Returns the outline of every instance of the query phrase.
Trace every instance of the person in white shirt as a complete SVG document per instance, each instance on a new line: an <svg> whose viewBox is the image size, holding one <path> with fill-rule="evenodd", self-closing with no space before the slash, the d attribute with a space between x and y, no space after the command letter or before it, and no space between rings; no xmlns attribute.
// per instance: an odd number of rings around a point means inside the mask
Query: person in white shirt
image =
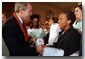
<svg viewBox="0 0 85 59"><path fill-rule="evenodd" d="M54 41L55 42L58 40L56 40L58 36L58 31L60 30L59 27L58 23L56 22L58 22L58 18L57 17L53 17L49 19L49 28L48 32L49 32L45 38L45 44L48 45L52 45ZM57 33L56 34L56 32L57 32Z"/></svg>
<svg viewBox="0 0 85 59"><path fill-rule="evenodd" d="M73 27L76 29L78 29L78 31L81 35L82 31L82 5L81 4L74 7L74 12L76 17L76 21L74 22Z"/></svg>
<svg viewBox="0 0 85 59"><path fill-rule="evenodd" d="M50 27L50 31L48 44L51 45L53 45L53 43L57 42L57 41L59 34L60 30L61 31L58 23L56 23L52 24L52 26Z"/></svg>

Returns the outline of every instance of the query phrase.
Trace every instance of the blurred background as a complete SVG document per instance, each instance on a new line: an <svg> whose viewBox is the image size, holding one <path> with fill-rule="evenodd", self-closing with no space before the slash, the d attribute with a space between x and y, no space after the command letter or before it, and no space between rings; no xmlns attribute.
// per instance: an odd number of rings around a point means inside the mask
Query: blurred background
<svg viewBox="0 0 85 59"><path fill-rule="evenodd" d="M51 17L58 17L59 13L64 10L72 10L75 5L80 4L82 3L80 2L29 2L32 4L33 10L33 14L39 15L40 21L42 23L43 23ZM2 2L2 12L5 12L7 16L7 18L11 17L14 11L14 9L15 5L14 7L15 2Z"/></svg>

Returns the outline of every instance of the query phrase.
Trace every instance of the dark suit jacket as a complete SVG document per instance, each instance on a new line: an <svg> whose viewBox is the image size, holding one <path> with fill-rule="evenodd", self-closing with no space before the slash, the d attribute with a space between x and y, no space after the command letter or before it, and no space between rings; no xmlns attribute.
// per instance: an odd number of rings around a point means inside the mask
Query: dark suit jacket
<svg viewBox="0 0 85 59"><path fill-rule="evenodd" d="M44 43L45 45L48 44L49 37L49 33L48 32L45 38L44 36Z"/></svg>
<svg viewBox="0 0 85 59"><path fill-rule="evenodd" d="M12 17L8 19L8 20L4 25L2 29L2 35L7 46L9 50L11 56L36 56L39 54L36 52L36 48L32 47L33 48L29 47L28 46L24 39L24 35L16 19L14 18L16 17Z"/></svg>
<svg viewBox="0 0 85 59"><path fill-rule="evenodd" d="M54 47L57 48L65 50L64 51L64 56L68 56L79 50L80 45L80 41L81 37L79 33L78 34L77 30L73 29L73 27L71 27L71 28L67 30L64 34L60 35L58 39L58 42L54 43Z"/></svg>
<svg viewBox="0 0 85 59"><path fill-rule="evenodd" d="M79 56L82 56L82 38L80 41L80 51Z"/></svg>

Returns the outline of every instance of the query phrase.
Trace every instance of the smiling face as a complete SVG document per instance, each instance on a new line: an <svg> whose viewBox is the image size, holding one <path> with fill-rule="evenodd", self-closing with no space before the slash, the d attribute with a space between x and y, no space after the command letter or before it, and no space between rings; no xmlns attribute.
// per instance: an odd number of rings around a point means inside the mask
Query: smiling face
<svg viewBox="0 0 85 59"><path fill-rule="evenodd" d="M54 22L51 18L49 21L49 26L51 26Z"/></svg>
<svg viewBox="0 0 85 59"><path fill-rule="evenodd" d="M79 18L82 17L82 12L80 8L78 7L76 7L75 10L75 15L77 19L81 19Z"/></svg>
<svg viewBox="0 0 85 59"><path fill-rule="evenodd" d="M61 29L63 29L70 24L68 18L67 20L66 14L62 13L59 15L59 18L58 23Z"/></svg>
<svg viewBox="0 0 85 59"><path fill-rule="evenodd" d="M33 26L37 26L38 24L38 20L39 19L35 18L33 20Z"/></svg>

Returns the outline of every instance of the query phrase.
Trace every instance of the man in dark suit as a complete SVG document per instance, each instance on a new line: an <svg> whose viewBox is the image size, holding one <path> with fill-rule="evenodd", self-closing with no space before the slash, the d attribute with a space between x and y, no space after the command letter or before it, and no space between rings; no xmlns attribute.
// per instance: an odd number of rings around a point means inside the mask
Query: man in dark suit
<svg viewBox="0 0 85 59"><path fill-rule="evenodd" d="M8 19L4 25L3 29L2 30L2 35L5 42L9 50L10 54L10 56L36 56L39 54L37 53L38 52L43 49L39 48L41 47L37 47L35 48L36 47L28 47L27 41L28 42L30 34L29 36L27 33L27 31L25 25L25 21L26 21L31 18L30 17L32 14L32 8L31 4L27 3L18 2L16 3L15 4L15 12L12 17ZM38 49L37 50L37 52L36 52L36 48Z"/></svg>

